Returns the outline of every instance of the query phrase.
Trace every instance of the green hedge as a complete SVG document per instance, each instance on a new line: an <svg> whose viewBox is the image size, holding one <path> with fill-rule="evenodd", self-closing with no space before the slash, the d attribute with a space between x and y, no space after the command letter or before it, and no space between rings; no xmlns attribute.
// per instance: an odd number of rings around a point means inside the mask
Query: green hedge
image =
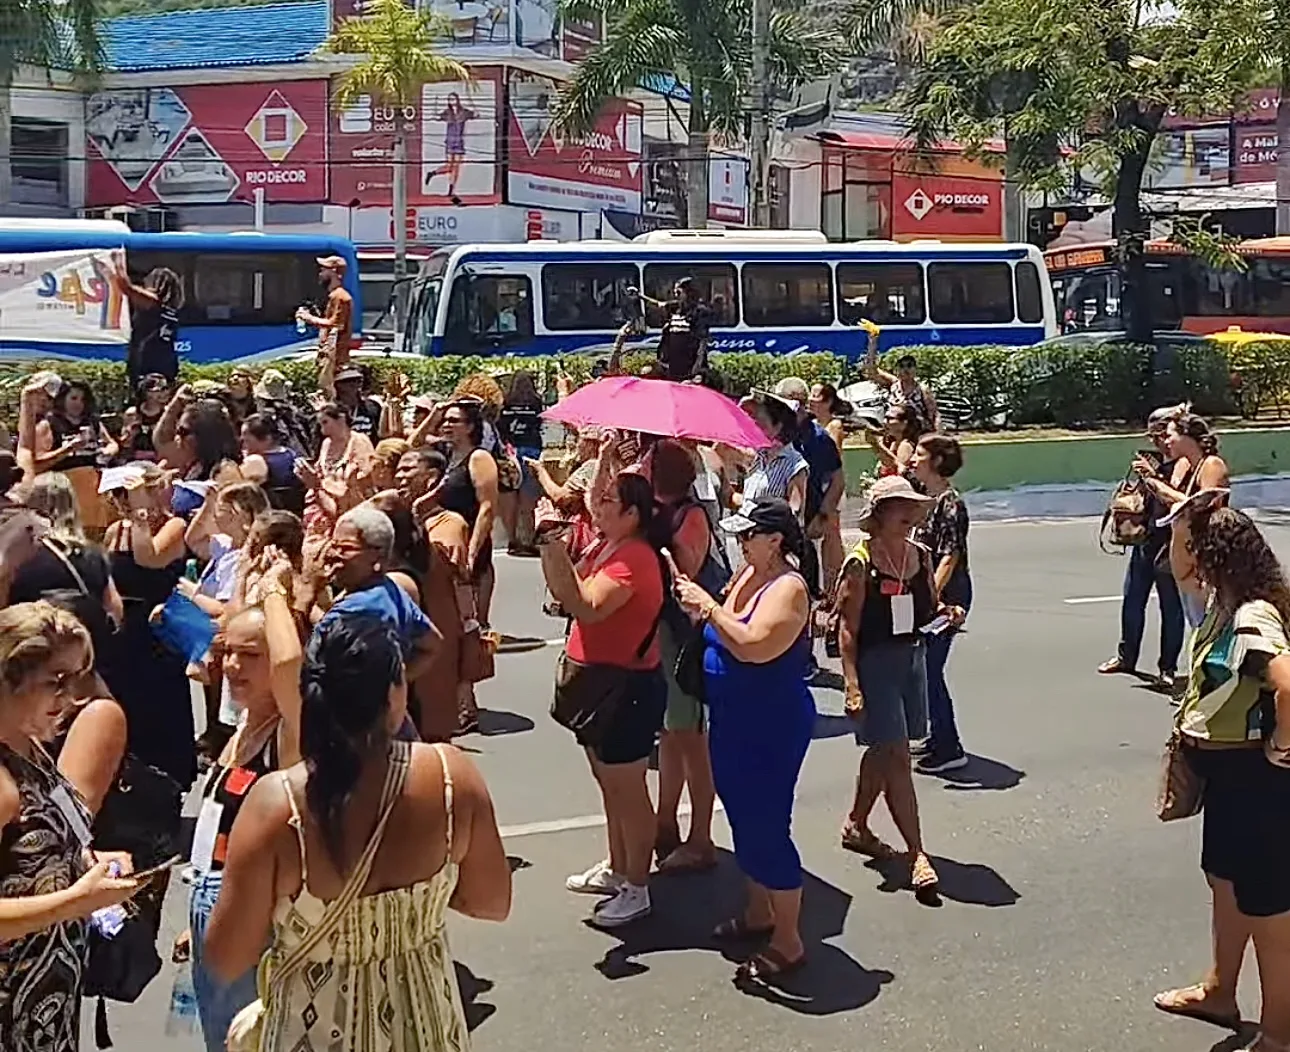
<svg viewBox="0 0 1290 1052"><path fill-rule="evenodd" d="M1290 341L1227 346L1204 340L1154 348L1107 342L1075 346L1059 342L1028 347L932 345L900 348L884 355L884 365L892 370L899 355L915 354L919 372L965 428L1048 426L1077 428L1135 419L1143 405L1161 405L1190 400L1203 416L1255 415L1261 410L1290 401ZM578 382L589 380L591 361L586 355L524 358L470 357L364 359L373 369L378 387L387 372L407 372L417 393L447 394L468 374L485 371L500 375L524 368L536 373L539 388L553 400L558 364ZM713 354L713 365L726 377L728 393L738 396L752 387L767 387L792 374L810 383L825 379L840 385L859 378L859 363L828 353L785 356L761 353ZM59 374L89 381L105 411L121 409L127 402L124 370L118 362L58 362ZM35 362L0 364L0 412L13 421L22 380L39 366ZM314 381L313 361L305 360L274 363L300 390L310 390ZM224 380L233 366L182 366L183 380ZM654 356L648 351L624 355L624 366L635 372ZM1141 387L1151 362L1154 369L1151 391L1144 400Z"/></svg>

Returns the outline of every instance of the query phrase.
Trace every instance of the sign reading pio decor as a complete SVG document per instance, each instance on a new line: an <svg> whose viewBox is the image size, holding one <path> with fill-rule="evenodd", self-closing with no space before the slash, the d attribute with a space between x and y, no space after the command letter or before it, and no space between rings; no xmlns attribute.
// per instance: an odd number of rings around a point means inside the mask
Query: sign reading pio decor
<svg viewBox="0 0 1290 1052"><path fill-rule="evenodd" d="M892 238L933 237L1000 239L1002 235L1002 182L996 177L951 177L894 172L892 178L892 209L891 234Z"/></svg>
<svg viewBox="0 0 1290 1052"><path fill-rule="evenodd" d="M640 213L642 197L643 110L639 103L618 99L608 101L587 133L573 134L556 128L553 118L561 85L553 79L511 68L507 81L507 133L508 155L507 199L510 203L535 207L597 212L608 210Z"/></svg>
<svg viewBox="0 0 1290 1052"><path fill-rule="evenodd" d="M213 84L107 90L92 95L87 103L86 134L88 144L87 205L95 207L125 203L210 204L253 200L255 190L263 188L267 201L313 202L327 200L327 83L323 79L242 84Z"/></svg>

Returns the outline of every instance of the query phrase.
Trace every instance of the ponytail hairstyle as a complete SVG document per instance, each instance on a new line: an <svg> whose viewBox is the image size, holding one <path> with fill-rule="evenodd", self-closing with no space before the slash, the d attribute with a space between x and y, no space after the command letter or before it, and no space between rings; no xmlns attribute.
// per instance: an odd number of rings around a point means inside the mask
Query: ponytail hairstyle
<svg viewBox="0 0 1290 1052"><path fill-rule="evenodd" d="M390 689L405 681L400 645L391 627L377 616L363 614L321 621L307 646L302 671L301 752L307 768L306 800L334 864L343 869L343 817L367 762L383 753L392 737L387 727Z"/></svg>
<svg viewBox="0 0 1290 1052"><path fill-rule="evenodd" d="M623 510L636 509L638 516L638 533L648 539L653 535L655 505L653 488L649 480L639 473L632 471L624 471L619 473L615 481L615 489Z"/></svg>
<svg viewBox="0 0 1290 1052"><path fill-rule="evenodd" d="M1191 438L1196 442L1205 456L1218 455L1218 437L1212 433L1206 420L1197 414L1187 412L1180 415L1170 422L1178 434Z"/></svg>
<svg viewBox="0 0 1290 1052"><path fill-rule="evenodd" d="M781 551L794 567L800 570L805 563L807 543L803 528L795 515L791 519L785 521L780 532L782 540L781 545Z"/></svg>

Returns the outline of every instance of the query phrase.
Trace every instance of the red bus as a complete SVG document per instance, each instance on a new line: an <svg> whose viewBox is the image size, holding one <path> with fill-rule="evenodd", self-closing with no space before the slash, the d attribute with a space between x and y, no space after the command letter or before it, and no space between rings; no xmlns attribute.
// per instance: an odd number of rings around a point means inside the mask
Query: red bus
<svg viewBox="0 0 1290 1052"><path fill-rule="evenodd" d="M1235 327L1251 332L1290 333L1290 236L1242 241L1237 249L1247 262L1246 270L1216 269L1195 258L1179 245L1163 240L1149 241L1146 247L1146 283L1155 329L1209 334ZM1120 278L1114 258L1114 244L1106 242L1049 250L1044 254L1053 289L1058 325L1063 333L1082 331L1114 331L1123 328L1120 318Z"/></svg>

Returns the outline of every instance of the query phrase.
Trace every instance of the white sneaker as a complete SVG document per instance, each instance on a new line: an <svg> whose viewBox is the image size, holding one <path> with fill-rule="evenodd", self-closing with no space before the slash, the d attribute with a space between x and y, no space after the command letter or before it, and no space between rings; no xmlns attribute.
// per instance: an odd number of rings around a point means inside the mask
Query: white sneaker
<svg viewBox="0 0 1290 1052"><path fill-rule="evenodd" d="M624 883L624 879L610 870L609 860L602 860L583 873L571 875L566 880L566 889L572 892L590 894L614 895Z"/></svg>
<svg viewBox="0 0 1290 1052"><path fill-rule="evenodd" d="M597 904L593 913L592 923L597 927L610 928L624 925L648 916L652 908L648 887L624 882L614 896Z"/></svg>

